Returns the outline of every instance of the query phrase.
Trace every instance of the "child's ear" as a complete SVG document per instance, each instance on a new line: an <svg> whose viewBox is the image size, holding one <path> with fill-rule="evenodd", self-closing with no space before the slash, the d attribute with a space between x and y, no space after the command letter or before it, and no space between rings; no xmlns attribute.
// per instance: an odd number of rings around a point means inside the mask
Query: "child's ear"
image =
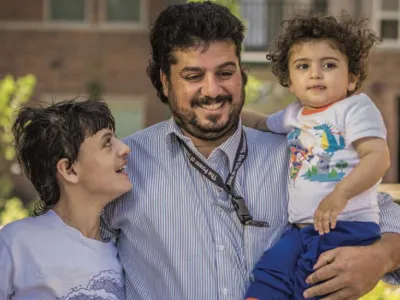
<svg viewBox="0 0 400 300"><path fill-rule="evenodd" d="M160 71L160 78L163 88L163 93L165 97L168 97L169 90L168 89L168 79L166 74L161 70Z"/></svg>
<svg viewBox="0 0 400 300"><path fill-rule="evenodd" d="M69 161L69 160L65 158L58 160L57 166L57 170L59 174L66 182L71 183L77 183L79 179L78 173L76 171L76 165L71 163L71 167Z"/></svg>
<svg viewBox="0 0 400 300"><path fill-rule="evenodd" d="M358 76L357 76L354 74L350 73L349 76L348 88L346 89L350 92L351 92L355 91L358 80Z"/></svg>

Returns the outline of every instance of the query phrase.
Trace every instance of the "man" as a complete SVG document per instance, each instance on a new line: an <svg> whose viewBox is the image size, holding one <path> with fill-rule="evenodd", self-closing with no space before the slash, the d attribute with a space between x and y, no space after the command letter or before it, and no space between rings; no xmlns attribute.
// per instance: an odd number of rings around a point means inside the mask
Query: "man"
<svg viewBox="0 0 400 300"><path fill-rule="evenodd" d="M287 227L287 165L288 155L284 136L259 132L241 126L240 115L245 96L246 75L242 70L240 58L244 25L224 7L207 2L171 6L161 13L151 31L152 58L147 71L162 102L168 104L173 116L171 120L160 123L128 137L125 141L134 151L129 159L128 170L134 189L111 205L106 212L106 219L111 228L119 230L118 248L126 276L127 299L189 299L193 300L216 299L242 300L251 279L252 269L264 251L276 242ZM400 208L392 203L388 197L382 197L380 204L382 214L381 227L384 234L380 241L370 246L341 248L322 254L319 263L329 262L307 278L310 283L319 283L306 291L307 297L332 293L327 299L353 299L371 289L384 274L396 270L400 265L400 254L396 253L400 243L400 227L397 221L400 217ZM395 273L390 278L395 282Z"/></svg>

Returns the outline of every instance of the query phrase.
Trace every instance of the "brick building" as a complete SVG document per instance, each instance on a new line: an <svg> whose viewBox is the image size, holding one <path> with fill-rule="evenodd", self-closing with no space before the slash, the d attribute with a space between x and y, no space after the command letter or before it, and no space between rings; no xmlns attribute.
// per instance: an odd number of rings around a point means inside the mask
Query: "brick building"
<svg viewBox="0 0 400 300"><path fill-rule="evenodd" d="M0 50L0 78L7 74L18 76L30 73L36 75L38 80L34 98L46 102L86 95L100 90L104 99L108 102L116 118L119 136L125 136L137 130L165 119L169 117L169 110L159 100L145 72L149 57L148 27L166 4L187 2L182 0L0 0L0 39L2 43ZM265 58L266 49L278 31L282 20L296 14L312 11L326 12L337 15L344 9L354 15L368 17L372 28L383 35L384 41L382 45L373 50L370 61L370 70L365 89L383 113L388 130L388 138L393 164L384 179L385 182L398 182L400 173L399 144L398 136L400 108L399 104L400 90L400 78L399 74L400 60L400 0L240 0L240 7L248 28L244 46L243 61L251 73L270 86L279 87ZM257 109L267 112L285 105L280 99L286 96L280 88L275 105L270 101L259 101Z"/></svg>

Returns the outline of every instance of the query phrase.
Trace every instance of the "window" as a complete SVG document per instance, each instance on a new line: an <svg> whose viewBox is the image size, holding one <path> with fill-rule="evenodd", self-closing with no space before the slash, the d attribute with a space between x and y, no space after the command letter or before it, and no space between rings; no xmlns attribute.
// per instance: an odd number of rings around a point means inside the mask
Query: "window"
<svg viewBox="0 0 400 300"><path fill-rule="evenodd" d="M284 20L296 15L303 14L307 14L311 11L316 11L321 13L325 12L327 7L326 0L315 0L311 1L307 0L288 0L284 1L280 0L242 0L240 3L241 12L247 29L244 42L245 50L248 51L266 51L272 41L281 30L281 22Z"/></svg>
<svg viewBox="0 0 400 300"><path fill-rule="evenodd" d="M144 128L145 124L145 103L144 99L132 96L128 96L124 97L112 95L105 95L103 99L107 99L107 103L115 119L116 125L116 133L119 138L123 138L130 135L135 132L139 130Z"/></svg>
<svg viewBox="0 0 400 300"><path fill-rule="evenodd" d="M400 45L400 0L374 0L373 3L373 16L374 28L383 39L383 46L394 46L399 47Z"/></svg>
<svg viewBox="0 0 400 300"><path fill-rule="evenodd" d="M116 126L116 135L121 139L145 127L146 104L145 97L136 95L126 95L106 94L101 97L105 99L108 106L114 117ZM83 100L88 98L88 95L83 94L81 95L74 93L43 93L40 98L43 102L49 104L56 103L63 100L72 99L79 99Z"/></svg>
<svg viewBox="0 0 400 300"><path fill-rule="evenodd" d="M144 0L43 0L44 6L45 25L48 27L61 28L66 28L100 30L117 29L128 30L147 30L148 27L147 6L148 1Z"/></svg>
<svg viewBox="0 0 400 300"><path fill-rule="evenodd" d="M136 22L140 21L140 0L107 0L106 19L109 22Z"/></svg>
<svg viewBox="0 0 400 300"><path fill-rule="evenodd" d="M50 21L76 22L84 22L86 18L86 13L85 0L67 0L69 1L61 0L47 0L47 10L48 8L47 19Z"/></svg>
<svg viewBox="0 0 400 300"><path fill-rule="evenodd" d="M99 13L99 25L103 28L132 28L134 26L147 29L147 22L146 5L147 1L143 0L100 0Z"/></svg>

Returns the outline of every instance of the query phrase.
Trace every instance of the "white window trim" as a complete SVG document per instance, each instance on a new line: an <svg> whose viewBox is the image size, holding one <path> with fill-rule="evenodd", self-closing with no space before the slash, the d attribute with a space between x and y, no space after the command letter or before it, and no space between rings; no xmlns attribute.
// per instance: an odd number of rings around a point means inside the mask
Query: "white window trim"
<svg viewBox="0 0 400 300"><path fill-rule="evenodd" d="M391 49L396 48L394 49L400 48L400 0L399 0L399 8L397 12L387 11L382 11L381 7L382 7L382 0L373 0L372 3L373 7L372 8L372 27L374 31L380 34L381 30L381 19L387 20L391 20L390 19L398 21L398 34L399 36L397 40L389 40L385 39L381 44L377 45L377 49Z"/></svg>
<svg viewBox="0 0 400 300"><path fill-rule="evenodd" d="M267 52L265 51L246 51L242 52L242 59L241 57L242 62L247 63L267 64L270 64L270 61L266 59Z"/></svg>
<svg viewBox="0 0 400 300"><path fill-rule="evenodd" d="M49 20L49 0L43 0L43 21L0 21L0 30L17 30L48 31L68 31L72 30L77 31L106 31L129 32L148 32L149 16L149 10L148 1L144 0L140 0L140 5L141 9L140 14L140 22L126 22L116 23L102 22L99 17L100 22L96 23L91 22L94 16L93 7L93 0L85 0L85 21L81 23L74 21L69 22L67 21L55 21ZM104 6L102 3L99 7ZM104 4L104 0L100 1Z"/></svg>

